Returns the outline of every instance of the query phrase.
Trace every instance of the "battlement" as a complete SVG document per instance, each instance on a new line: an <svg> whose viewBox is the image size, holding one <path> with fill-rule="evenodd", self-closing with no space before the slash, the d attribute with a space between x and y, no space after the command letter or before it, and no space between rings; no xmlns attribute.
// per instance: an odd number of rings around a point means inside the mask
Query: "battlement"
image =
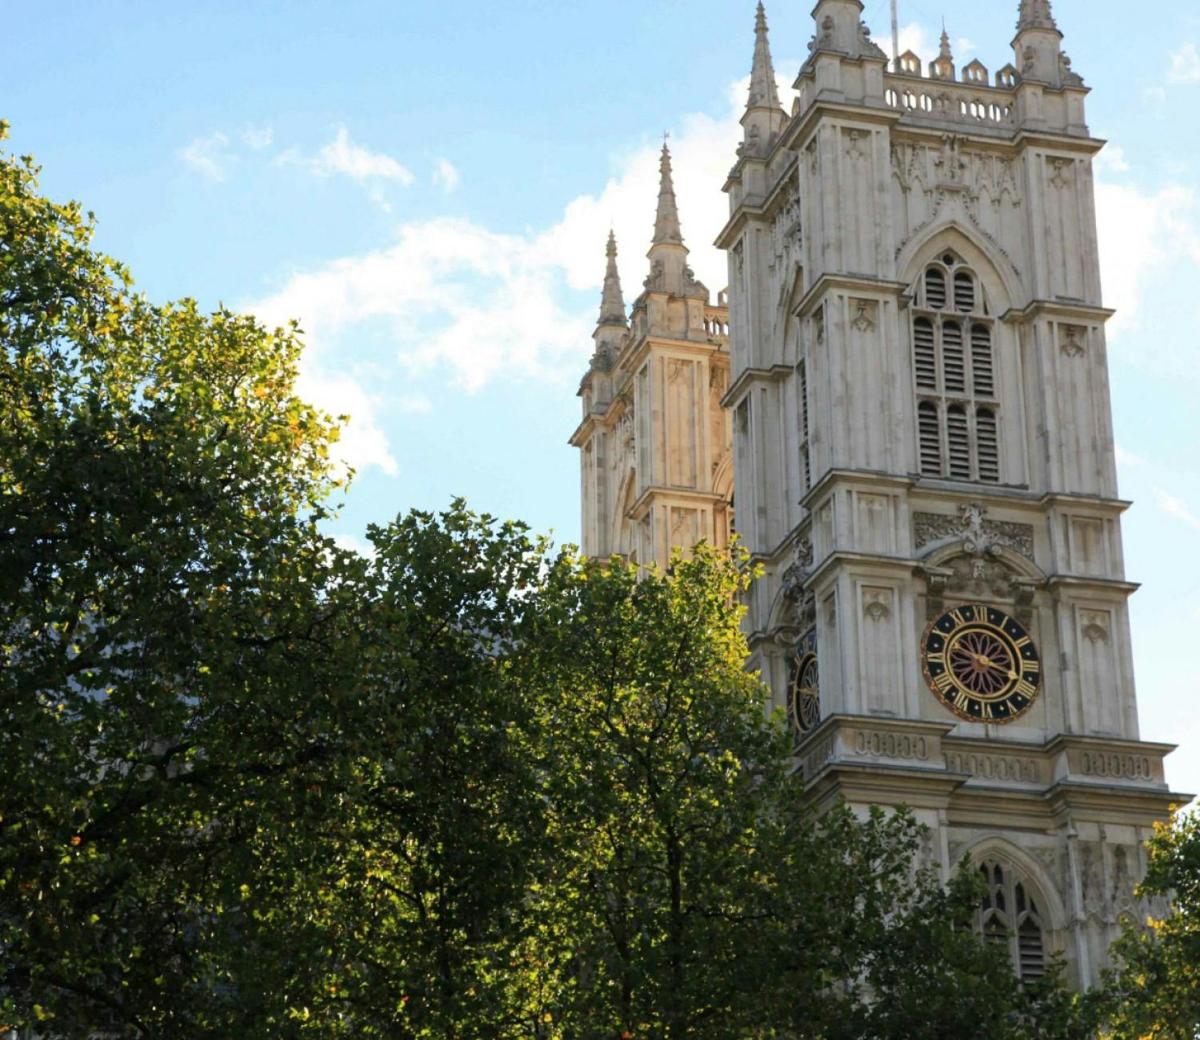
<svg viewBox="0 0 1200 1040"><path fill-rule="evenodd" d="M914 67L911 71L906 66L902 72L884 74L884 98L888 105L913 117L914 121L960 122L965 124L1009 128L1015 125L1017 73L1010 64L997 72L994 85L988 84L988 71L979 61L973 62L963 70L964 78L959 82L951 76L924 77L921 73L919 60L910 51L899 60L904 64L911 58Z"/></svg>

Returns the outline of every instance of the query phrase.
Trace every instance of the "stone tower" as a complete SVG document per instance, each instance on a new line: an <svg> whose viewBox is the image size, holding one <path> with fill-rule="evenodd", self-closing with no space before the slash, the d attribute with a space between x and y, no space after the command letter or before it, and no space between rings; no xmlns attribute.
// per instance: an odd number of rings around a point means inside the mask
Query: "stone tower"
<svg viewBox="0 0 1200 1040"><path fill-rule="evenodd" d="M669 151L664 144L660 161L660 187L648 275L627 322L616 261L616 242L611 233L600 316L594 335L595 351L579 389L584 415L570 442L581 450L584 553L594 556L621 554L638 563L666 565L674 547L687 548L702 540L724 547L729 541L731 479L729 414L720 405L729 383L728 312L721 299L715 307L689 267L676 204Z"/></svg>
<svg viewBox="0 0 1200 1040"><path fill-rule="evenodd" d="M750 593L748 629L753 659L796 728L798 762L813 798L861 805L907 803L932 830L926 857L947 873L966 856L988 881L980 928L1009 948L1015 968L1028 979L1061 952L1077 985L1096 982L1122 914L1135 911L1132 886L1144 869L1142 842L1172 801L1162 767L1169 746L1139 740L1123 559L1111 420L1091 165L1100 147L1085 123L1086 88L1066 57L1048 0L1021 0L1012 63L992 74L977 60L956 71L948 36L927 71L911 51L890 62L869 37L860 0L817 0L810 53L795 82L800 95L789 116L778 104L761 4L743 141L726 185L732 214L718 241L729 257L732 382L724 401L732 413L737 529L766 572ZM612 407L596 361L584 384L585 414ZM687 289L655 293L652 280L639 303L650 325ZM654 355L633 332L623 348L630 383ZM657 499L641 477L622 514L635 519ZM678 278L682 260L668 251L660 278ZM666 517L655 538L692 537ZM654 444L654 485L672 448ZM585 448L601 420L588 418L577 439ZM636 412L652 427L639 383Z"/></svg>

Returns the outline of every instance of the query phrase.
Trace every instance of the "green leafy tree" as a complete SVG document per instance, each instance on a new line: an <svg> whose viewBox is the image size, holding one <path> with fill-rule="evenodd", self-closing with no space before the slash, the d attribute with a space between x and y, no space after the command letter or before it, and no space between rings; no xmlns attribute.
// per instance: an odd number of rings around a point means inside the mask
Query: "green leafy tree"
<svg viewBox="0 0 1200 1040"><path fill-rule="evenodd" d="M564 1002L554 1013L563 1037L729 1038L1084 1037L1080 1008L1053 980L1022 990L1002 953L982 943L972 930L978 894L973 876L963 873L946 889L932 872L916 867L923 831L908 812L872 811L864 820L842 807L814 813L792 773L791 742L780 719L763 715L764 686L744 669L746 653L737 603L749 577L736 563L703 546L663 574L560 557L536 606L527 647L535 687L548 691L551 812L558 863L539 899L545 948L556 950Z"/></svg>
<svg viewBox="0 0 1200 1040"><path fill-rule="evenodd" d="M1100 1000L1106 1014L1107 1034L1118 1040L1192 1040L1200 1034L1200 813L1178 813L1169 824L1159 825L1147 845L1149 856L1147 875L1139 887L1139 896L1160 909L1143 920L1129 920L1112 951L1118 966L1109 976Z"/></svg>
<svg viewBox="0 0 1200 1040"><path fill-rule="evenodd" d="M0 992L8 1021L31 1021L68 1036L102 1028L124 1035L155 1035L168 1023L201 1036L233 989L230 956L244 930L243 899L252 888L246 840L304 773L319 772L327 747L320 723L303 710L307 696L324 684L339 591L326 582L330 549L316 530L336 481L327 456L335 427L293 394L299 343L293 330L267 331L250 318L223 311L205 317L191 301L157 307L132 291L127 271L92 248L92 223L75 204L58 205L40 196L32 160L0 155L0 655Z"/></svg>
<svg viewBox="0 0 1200 1040"><path fill-rule="evenodd" d="M746 670L738 600L749 578L740 563L703 548L663 573L581 559L457 503L440 515L414 513L373 531L371 559L340 551L319 530L340 482L328 456L337 428L294 394L299 336L223 310L204 316L192 302L156 306L133 291L126 270L93 249L90 217L39 195L33 162L0 154L0 1007L0 1023L62 1037L351 1037L567 1040L622 1038L1076 1037L1078 1009L1052 985L1027 991L970 931L975 895L967 879L945 886L915 866L922 833L908 813L811 812L792 773L790 740L780 719L763 714L764 687Z"/></svg>

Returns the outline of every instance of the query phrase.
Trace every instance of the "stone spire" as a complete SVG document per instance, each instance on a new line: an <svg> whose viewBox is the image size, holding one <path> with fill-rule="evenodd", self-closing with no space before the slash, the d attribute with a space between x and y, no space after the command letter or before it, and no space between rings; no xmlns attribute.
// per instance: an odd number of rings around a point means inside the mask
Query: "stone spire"
<svg viewBox="0 0 1200 1040"><path fill-rule="evenodd" d="M743 141L738 150L739 157L765 158L788 118L780 103L769 46L767 20L763 4L758 2L755 29L755 44L747 108L742 117Z"/></svg>
<svg viewBox="0 0 1200 1040"><path fill-rule="evenodd" d="M943 28L940 39L939 57L930 63L930 75L935 78L948 79L955 79L955 68L950 38L943 21Z"/></svg>
<svg viewBox="0 0 1200 1040"><path fill-rule="evenodd" d="M763 4L760 0L757 6L755 33L756 37L749 92L748 109L762 107L776 109L781 108L769 46L767 18Z"/></svg>
<svg viewBox="0 0 1200 1040"><path fill-rule="evenodd" d="M1050 7L1050 0L1020 0L1017 30L1013 43L1016 67L1022 80L1042 83L1054 87L1082 85L1082 80L1070 70L1070 63L1061 50L1062 33L1058 29Z"/></svg>
<svg viewBox="0 0 1200 1040"><path fill-rule="evenodd" d="M670 152L664 140L660 161L660 186L653 242L647 254L651 262L650 271L643 284L646 290L671 293L675 295L707 298L707 290L695 277L687 262L689 251L683 241L673 183Z"/></svg>
<svg viewBox="0 0 1200 1040"><path fill-rule="evenodd" d="M950 38L943 22L943 28L940 39L940 44L939 57L942 59L953 61Z"/></svg>
<svg viewBox="0 0 1200 1040"><path fill-rule="evenodd" d="M1050 0L1020 0L1020 6L1017 30L1020 32L1026 29L1046 29L1058 31L1052 12Z"/></svg>
<svg viewBox="0 0 1200 1040"><path fill-rule="evenodd" d="M671 157L667 144L664 140L660 161L660 186L653 242L653 246L668 244L682 246L683 243L672 176Z"/></svg>
<svg viewBox="0 0 1200 1040"><path fill-rule="evenodd" d="M603 288L599 325L626 327L626 313L617 264L617 245L614 232L610 230L607 246L607 265Z"/></svg>

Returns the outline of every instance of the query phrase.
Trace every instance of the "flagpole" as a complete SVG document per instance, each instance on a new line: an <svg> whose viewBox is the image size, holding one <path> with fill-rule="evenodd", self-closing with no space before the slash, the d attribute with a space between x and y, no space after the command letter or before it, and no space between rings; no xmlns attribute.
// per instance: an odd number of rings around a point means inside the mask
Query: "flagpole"
<svg viewBox="0 0 1200 1040"><path fill-rule="evenodd" d="M900 72L899 38L898 0L891 0L891 18L893 53L893 67L896 72Z"/></svg>

